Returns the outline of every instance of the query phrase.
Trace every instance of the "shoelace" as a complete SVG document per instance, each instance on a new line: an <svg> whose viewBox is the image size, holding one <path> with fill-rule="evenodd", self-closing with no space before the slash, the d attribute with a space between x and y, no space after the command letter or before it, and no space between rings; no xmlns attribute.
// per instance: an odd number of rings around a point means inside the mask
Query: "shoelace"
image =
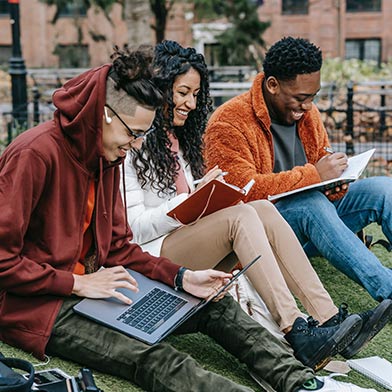
<svg viewBox="0 0 392 392"><path fill-rule="evenodd" d="M305 332L307 335L312 336L321 335L325 335L329 334L329 330L326 328L318 328L319 323L320 322L316 320L311 316L310 315L307 319L307 327L309 327L302 332Z"/></svg>
<svg viewBox="0 0 392 392"><path fill-rule="evenodd" d="M338 315L339 319L339 323L343 322L348 316L349 315L348 308L348 304L346 303L342 303L339 307L339 311Z"/></svg>
<svg viewBox="0 0 392 392"><path fill-rule="evenodd" d="M308 326L311 327L317 327L319 325L319 321L315 320L312 316L309 316L307 319Z"/></svg>
<svg viewBox="0 0 392 392"><path fill-rule="evenodd" d="M350 315L348 311L348 304L346 303L342 303L339 307L339 314L338 312L339 323L343 322L346 318ZM370 317L372 313L372 310L368 310L360 313L359 314L364 321L368 320Z"/></svg>

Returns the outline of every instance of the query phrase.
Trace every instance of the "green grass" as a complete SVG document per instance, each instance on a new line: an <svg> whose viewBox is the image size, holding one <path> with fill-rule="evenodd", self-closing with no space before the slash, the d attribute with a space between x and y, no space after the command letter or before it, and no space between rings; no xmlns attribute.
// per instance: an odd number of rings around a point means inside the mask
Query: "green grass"
<svg viewBox="0 0 392 392"><path fill-rule="evenodd" d="M190 354L205 368L225 376L241 384L247 385L256 391L261 390L249 377L244 366L222 349L209 338L200 334L191 334L193 335L170 337L169 339L177 348ZM368 295L366 291L338 271L322 258L312 258L312 262L321 279L337 305L343 302L347 302L351 312L357 312L374 307L377 303ZM392 323L390 322L357 356L357 358L375 355L381 356L392 362ZM124 380L98 372L94 372L97 385L106 392L127 392L142 391L141 389ZM71 375L76 375L80 367L78 364L52 357L49 363L41 368L59 367ZM352 370L348 377L341 380L355 383L363 387L373 388L379 391L387 391ZM11 347L0 342L0 350L6 356L23 358L37 364L36 359L20 350ZM372 250L386 266L392 267L392 255L383 248L377 244ZM378 225L371 225L366 230L366 234L372 234L375 240L383 237Z"/></svg>

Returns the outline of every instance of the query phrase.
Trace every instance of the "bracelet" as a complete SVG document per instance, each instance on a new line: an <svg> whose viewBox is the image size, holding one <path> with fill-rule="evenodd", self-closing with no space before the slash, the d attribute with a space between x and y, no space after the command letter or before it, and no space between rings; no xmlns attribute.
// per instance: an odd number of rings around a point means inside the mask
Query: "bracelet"
<svg viewBox="0 0 392 392"><path fill-rule="evenodd" d="M185 271L188 270L188 269L184 267L180 267L174 280L174 289L177 291L183 291L183 279Z"/></svg>

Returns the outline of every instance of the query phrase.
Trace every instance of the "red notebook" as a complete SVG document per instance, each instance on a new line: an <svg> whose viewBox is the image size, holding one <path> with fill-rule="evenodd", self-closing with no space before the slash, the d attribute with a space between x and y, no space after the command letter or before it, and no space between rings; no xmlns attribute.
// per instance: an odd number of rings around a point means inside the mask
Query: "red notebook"
<svg viewBox="0 0 392 392"><path fill-rule="evenodd" d="M233 185L217 180L213 180L190 194L188 198L166 214L183 224L188 224L221 209L232 206L243 200L253 185L255 180L251 180L244 188L239 188Z"/></svg>

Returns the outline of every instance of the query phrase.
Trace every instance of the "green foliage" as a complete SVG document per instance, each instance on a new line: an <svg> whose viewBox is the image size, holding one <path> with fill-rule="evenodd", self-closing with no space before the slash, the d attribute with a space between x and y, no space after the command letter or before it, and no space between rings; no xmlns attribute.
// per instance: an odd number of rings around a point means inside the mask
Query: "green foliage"
<svg viewBox="0 0 392 392"><path fill-rule="evenodd" d="M88 9L93 6L96 6L100 8L105 11L109 11L113 5L117 2L122 3L123 0L40 0L40 1L49 5L55 5L58 9L64 8L68 5L84 6L87 10Z"/></svg>
<svg viewBox="0 0 392 392"><path fill-rule="evenodd" d="M57 20L61 11L62 10L70 6L75 7L75 11L79 8L83 8L83 7L87 10L93 6L95 6L99 8L105 13L106 17L110 20L109 13L114 3L118 2L122 4L123 0L38 0L48 5L56 6L56 11L51 23L56 23ZM74 17L79 17L77 11L76 11Z"/></svg>
<svg viewBox="0 0 392 392"><path fill-rule="evenodd" d="M197 18L202 19L216 19L224 15L225 15L225 11L227 2L224 0L194 0L194 8Z"/></svg>
<svg viewBox="0 0 392 392"><path fill-rule="evenodd" d="M266 47L262 36L263 32L269 27L270 23L263 22L259 21L257 13L257 3L250 0L231 0L227 1L195 0L195 9L196 15L200 18L217 19L215 18L225 16L230 25L224 33L216 37L221 47L220 56L220 63L226 65L254 65L260 68L260 61L262 57L262 48Z"/></svg>
<svg viewBox="0 0 392 392"><path fill-rule="evenodd" d="M375 61L366 61L354 59L343 60L339 58L330 58L324 60L321 72L321 79L324 82L334 82L339 86L343 86L347 84L347 82L351 80L357 82L373 80L390 80L392 77L392 60L387 63L383 63L379 67Z"/></svg>

